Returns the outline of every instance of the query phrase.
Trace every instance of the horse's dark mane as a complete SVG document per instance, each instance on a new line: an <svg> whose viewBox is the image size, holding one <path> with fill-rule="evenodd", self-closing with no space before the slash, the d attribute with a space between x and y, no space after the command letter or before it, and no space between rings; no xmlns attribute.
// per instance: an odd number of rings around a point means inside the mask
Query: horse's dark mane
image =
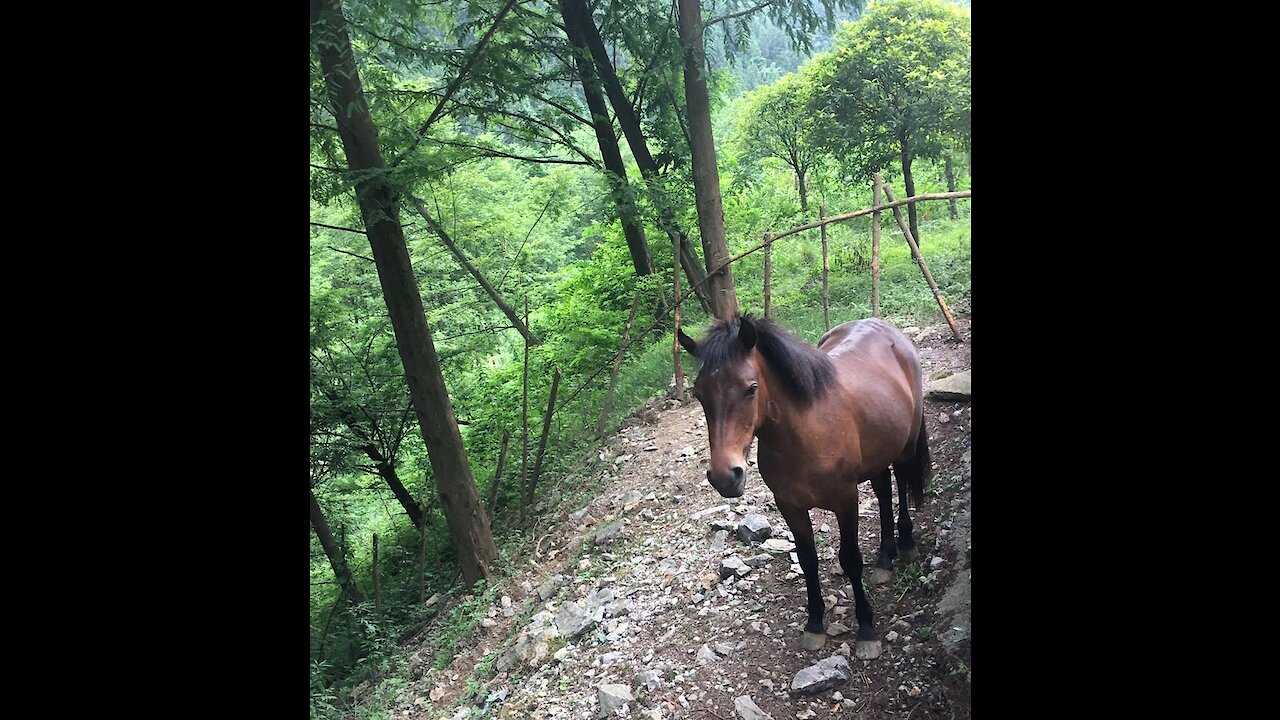
<svg viewBox="0 0 1280 720"><path fill-rule="evenodd" d="M835 378L835 367L826 354L796 338L783 328L767 319L750 317L749 313L746 317L756 331L755 347L786 386L801 402L808 403L822 396ZM718 320L707 330L705 338L698 344L697 359L703 368L712 368L743 359L748 354L739 340L740 319L736 316L728 320Z"/></svg>

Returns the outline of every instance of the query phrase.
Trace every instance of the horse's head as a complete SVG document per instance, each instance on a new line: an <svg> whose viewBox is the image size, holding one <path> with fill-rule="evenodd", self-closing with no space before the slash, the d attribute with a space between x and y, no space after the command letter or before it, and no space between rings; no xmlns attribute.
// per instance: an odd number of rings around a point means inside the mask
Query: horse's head
<svg viewBox="0 0 1280 720"><path fill-rule="evenodd" d="M744 493L746 474L746 458L756 431L763 421L767 393L753 349L757 339L756 329L747 317L718 321L707 339L699 343L678 330L679 343L692 355L699 360L701 367L693 385L693 395L700 401L705 413L711 454L707 477L711 485L724 497L740 497Z"/></svg>

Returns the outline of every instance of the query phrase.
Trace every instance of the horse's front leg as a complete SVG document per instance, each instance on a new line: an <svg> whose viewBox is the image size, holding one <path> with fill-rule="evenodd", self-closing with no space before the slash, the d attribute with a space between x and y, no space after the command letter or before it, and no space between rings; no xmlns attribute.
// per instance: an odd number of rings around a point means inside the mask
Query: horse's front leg
<svg viewBox="0 0 1280 720"><path fill-rule="evenodd" d="M839 558L842 566L853 587L858 628L855 655L859 659L873 659L879 657L882 649L879 634L874 625L872 609L866 596L862 580L863 561L858 542L857 526L858 522L858 509L856 499L850 506L837 513L837 517L840 529L840 547Z"/></svg>
<svg viewBox="0 0 1280 720"><path fill-rule="evenodd" d="M818 563L812 525L807 509L803 509L778 501L777 504L780 512L795 537L796 553L805 577L808 601L808 618L801 640L801 646L807 650L816 650L822 648L826 641L823 619L825 607L821 593Z"/></svg>

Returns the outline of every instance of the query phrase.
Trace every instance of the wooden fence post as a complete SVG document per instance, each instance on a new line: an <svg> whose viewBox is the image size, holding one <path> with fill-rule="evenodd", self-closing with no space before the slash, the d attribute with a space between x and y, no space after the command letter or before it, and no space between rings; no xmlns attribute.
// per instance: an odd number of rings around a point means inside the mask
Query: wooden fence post
<svg viewBox="0 0 1280 720"><path fill-rule="evenodd" d="M372 559L373 567L373 577L376 613L381 616L382 612L380 590L379 550L379 542L378 533L373 533L373 555Z"/></svg>
<svg viewBox="0 0 1280 720"><path fill-rule="evenodd" d="M915 240L906 224L899 208L895 206L893 210L894 216L908 243L914 257L917 261L923 274L957 341L963 343L963 339L955 324L955 321L937 285L932 276ZM895 202L891 186L885 184L884 191L889 202Z"/></svg>
<svg viewBox="0 0 1280 720"><path fill-rule="evenodd" d="M871 263L872 277L872 307L873 317L881 317L879 301L880 267L880 236L881 232L880 219L880 210L875 210L872 215L872 259ZM882 179L881 174L877 172L874 175L872 207L878 207L881 201Z"/></svg>
<svg viewBox="0 0 1280 720"><path fill-rule="evenodd" d="M675 391L675 397L682 402L685 400L685 379L682 361L680 354L681 350L678 339L679 330L681 326L681 301L680 294L681 272L679 240L678 236L673 235L673 256L674 260L673 285L674 325L672 338L673 348L673 360Z"/></svg>
<svg viewBox="0 0 1280 720"><path fill-rule="evenodd" d="M488 511L490 523L492 526L496 508L496 500L501 479L504 473L510 435L510 429L504 429L503 435L500 448L500 455L490 492L490 496L488 506Z"/></svg>
<svg viewBox="0 0 1280 720"><path fill-rule="evenodd" d="M764 233L764 239L767 244L765 248L764 265L764 288L763 292L764 304L764 317L767 318L771 317L771 286L772 264L771 254L772 252L772 245L769 241L771 237L769 233Z"/></svg>
<svg viewBox="0 0 1280 720"><path fill-rule="evenodd" d="M602 437L607 419L612 410L613 399L616 386L617 378L628 343L630 328L637 312L640 290L636 289L628 318L624 327L619 350L614 360L610 382L601 415L596 428L596 437Z"/></svg>
<svg viewBox="0 0 1280 720"><path fill-rule="evenodd" d="M533 474L529 487L529 496L526 500L526 505L531 505L536 491L536 485L539 478L548 438L550 426L562 371L557 367L554 372L552 385L541 437Z"/></svg>
<svg viewBox="0 0 1280 720"><path fill-rule="evenodd" d="M825 330L829 331L831 327L829 315L829 287L828 283L829 269L827 228L825 222L821 227L822 261L822 304ZM825 204L820 204L820 220L825 219Z"/></svg>
<svg viewBox="0 0 1280 720"><path fill-rule="evenodd" d="M529 359L529 344L526 339L524 350L524 359L522 385L522 421L523 437L521 459L521 469L520 492L522 498L526 497L528 478L527 473L528 439L528 381ZM520 527L524 528L527 512L527 503L522 503L520 510ZM525 300L525 315L526 327L528 324L528 297L526 293Z"/></svg>

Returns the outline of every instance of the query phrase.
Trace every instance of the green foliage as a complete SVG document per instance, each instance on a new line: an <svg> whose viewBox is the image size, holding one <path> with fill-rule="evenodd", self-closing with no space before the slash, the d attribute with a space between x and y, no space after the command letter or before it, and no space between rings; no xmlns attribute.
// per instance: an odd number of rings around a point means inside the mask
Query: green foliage
<svg viewBox="0 0 1280 720"><path fill-rule="evenodd" d="M809 105L821 129L815 136L828 150L842 158L854 176L865 177L894 163L905 146L911 157L939 158L948 146L970 147L971 22L968 12L936 0L884 0L873 5L857 22L846 24L838 34L832 52L818 59L806 70L815 88Z"/></svg>
<svg viewBox="0 0 1280 720"><path fill-rule="evenodd" d="M371 112L389 163L405 156L387 175L398 192L415 194L511 305L522 311L527 298L532 330L545 341L529 350L529 469L531 473L554 370L563 372L532 518L571 504L576 510L601 489L594 434L633 296L641 295L606 426L609 430L667 389L672 379L669 307L673 260L669 240L656 223L665 208L697 239L685 129L683 81L668 3L596 4L597 23L617 55L621 83L635 99L660 175L642 180L622 146L658 273L638 279L600 172L582 159L597 154L593 132L577 118L586 111L555 15L516 11L503 25L444 115L422 139L417 133L500 4L440 5L378 0L344 3ZM521 410L524 345L520 335L405 201L399 212L443 371L481 498L490 497L503 431L511 432L506 468L498 489L494 530L500 548L499 575L469 591L454 584L457 570L442 511L434 508L426 524L425 586L447 598L429 609L418 604L420 535L380 477L366 447L371 444L396 470L412 495L434 496L434 484L366 236L329 227L364 229L315 58L311 71L310 389L311 485L367 603L348 609L314 533L311 540L311 717L347 713L351 687L369 682L361 714L384 715L398 686L400 639L416 634L436 668L446 665L530 550L520 527ZM872 97L849 74L858 31L845 28L834 51L801 68L800 33L816 48L829 42L816 3L787 3L739 19L715 23L707 34L728 248L738 254L771 233L815 219L821 203L831 215L869 206L870 188L867 129L893 128L892 118L832 125L844 104L812 112L815 97L828 90L841 102ZM876 24L885 57L930 98L968 86L967 14L962 62L938 50L953 42L952 21L930 15L932 3L878 3L861 22ZM807 341L822 335L820 234L815 229L780 241L773 248L773 315ZM971 305L969 206L962 200L959 220L949 220L945 202L919 206L930 269L952 307L963 314ZM870 316L870 218L829 226L831 323ZM886 317L902 325L940 322L940 313L891 217L883 213L881 306ZM945 107L917 147L967 146L967 95ZM741 307L758 314L763 310L763 251L734 266ZM915 164L917 192L944 191L942 164L925 158ZM810 210L801 211L787 139L805 159ZM382 616L373 613L371 535L379 532ZM713 13L726 16L759 4L752 0L717 3ZM684 307L684 325L698 330L707 320L692 302ZM957 157L961 188L969 184L963 156ZM481 662L470 681L482 683L488 670ZM819 71L830 71L830 88L818 84ZM588 576L608 571L597 557ZM900 178L890 169L885 178L901 191ZM833 4L838 14L860 4ZM758 61L741 48L759 48ZM689 376L693 361L680 353Z"/></svg>

